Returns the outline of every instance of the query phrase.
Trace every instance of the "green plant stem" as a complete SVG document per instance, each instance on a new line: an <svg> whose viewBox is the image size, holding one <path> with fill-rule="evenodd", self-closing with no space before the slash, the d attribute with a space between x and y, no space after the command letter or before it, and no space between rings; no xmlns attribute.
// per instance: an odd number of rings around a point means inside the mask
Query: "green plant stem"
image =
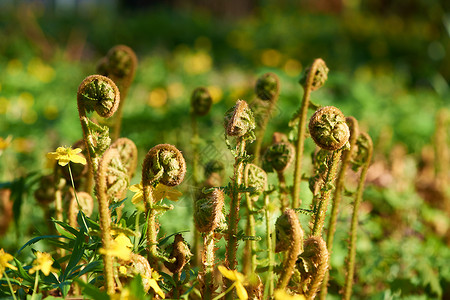
<svg viewBox="0 0 450 300"><path fill-rule="evenodd" d="M144 186L143 188L144 196L144 200L146 209L147 225L147 237L148 259L150 264L153 268L157 270L157 256L158 258L157 251L157 238L156 215L156 211L153 207L154 202L153 195L153 191L151 186Z"/></svg>
<svg viewBox="0 0 450 300"><path fill-rule="evenodd" d="M193 183L195 188L199 187L199 176L198 178L199 169L198 171L199 159L198 145L199 139L197 120L195 114L191 112L191 118L192 136L191 143L193 154L192 170L193 178ZM194 256L192 260L194 266L199 266L201 263L201 236L194 224L193 251ZM195 194L193 199L196 200Z"/></svg>
<svg viewBox="0 0 450 300"><path fill-rule="evenodd" d="M33 289L33 293L31 297L31 300L35 300L36 299L36 295L38 287L39 277L39 270L36 270L36 275Z"/></svg>
<svg viewBox="0 0 450 300"><path fill-rule="evenodd" d="M56 181L55 200L55 208L56 218L57 220L62 222L63 220L62 196L61 186L61 182L62 178L60 178L58 172L55 172ZM61 248L57 248L57 252L60 257L63 257L65 254L65 250ZM61 241L64 239L58 239Z"/></svg>
<svg viewBox="0 0 450 300"><path fill-rule="evenodd" d="M244 274L248 277L255 271L256 265L256 242L253 240L246 240L244 255L244 260L243 265ZM255 219L253 213L253 201L249 194L250 193L246 193L247 214L246 235L249 236L256 236L255 223Z"/></svg>
<svg viewBox="0 0 450 300"><path fill-rule="evenodd" d="M76 199L79 210L82 211L81 205L80 205L77 194L74 183L73 176L71 170L70 164L69 162L68 167L69 173L71 181L72 188L73 188L75 199ZM82 214L82 218L85 228L88 228L84 215L85 214ZM86 233L89 235L89 232Z"/></svg>
<svg viewBox="0 0 450 300"><path fill-rule="evenodd" d="M135 228L135 232L134 247L134 251L138 252L139 238L140 240L141 234L141 233L139 229L140 224L139 221L140 213L139 209L137 210L136 211Z"/></svg>
<svg viewBox="0 0 450 300"><path fill-rule="evenodd" d="M339 208L342 196L342 192L345 188L344 181L346 175L346 171L348 166L350 162L351 157L355 149L357 133L354 130L349 141L350 143L350 149L344 152L339 172L337 176L336 183L336 187L333 200L331 213L328 227L327 240L327 249L330 256L331 256L336 228L337 218L339 212ZM329 271L327 271L324 276L321 287L320 292L320 299L325 300L328 291Z"/></svg>
<svg viewBox="0 0 450 300"><path fill-rule="evenodd" d="M11 294L14 300L17 300L15 296L15 294L10 281L8 276L5 270L3 273L3 274L5 277L7 281L9 288L11 292Z"/></svg>
<svg viewBox="0 0 450 300"><path fill-rule="evenodd" d="M114 118L113 122L113 128L111 136L112 141L113 141L117 140L120 136L121 126L122 123L123 107L128 93L129 85L132 82L124 84L120 84L120 102L118 108L113 117Z"/></svg>
<svg viewBox="0 0 450 300"><path fill-rule="evenodd" d="M229 287L228 287L226 291L223 292L214 298L213 300L218 300L222 298L223 296L231 294L231 295L233 294L229 292L235 287L236 283L232 282L234 283Z"/></svg>
<svg viewBox="0 0 450 300"><path fill-rule="evenodd" d="M448 128L447 124L449 123L448 112L444 107L437 112L434 139L434 144L433 142L435 159L434 165L435 171L435 176L436 182L438 189L445 190L445 188L448 184L449 180L448 176L449 172L450 154L448 146Z"/></svg>
<svg viewBox="0 0 450 300"><path fill-rule="evenodd" d="M321 236L327 210L329 200L333 187L333 182L335 178L338 166L342 151L341 149L332 152L325 181L321 190L320 197L318 200L317 208L311 234L313 236Z"/></svg>
<svg viewBox="0 0 450 300"><path fill-rule="evenodd" d="M215 245L214 232L208 232L203 235L204 240L203 261L204 285L204 287L202 295L202 299L207 300L211 300L215 289L214 275L215 255L214 256L215 250Z"/></svg>
<svg viewBox="0 0 450 300"><path fill-rule="evenodd" d="M198 146L199 138L197 121L196 117L192 112L191 114L191 118L192 136L191 143L193 154L192 171L194 183L196 187L199 183L199 172L198 167L199 159Z"/></svg>
<svg viewBox="0 0 450 300"><path fill-rule="evenodd" d="M83 115L79 107L80 115L80 120L83 133L83 139L84 139L88 155L88 158L87 162L88 166L88 170L87 179L85 185L86 192L90 194L92 193L94 184L94 176L97 172L98 166L98 159L95 153L91 148L89 143L90 131L88 125L88 119L83 112ZM84 111L84 108L81 109Z"/></svg>
<svg viewBox="0 0 450 300"><path fill-rule="evenodd" d="M302 102L300 110L300 116L298 124L298 129L296 149L296 157L294 173L294 178L292 196L292 209L297 208L301 206L300 193L301 178L302 176L301 172L303 155L304 149L304 143L306 136L306 128L307 114L309 106L310 97L311 89L315 74L317 70L317 64L313 63L308 74L306 84L305 84Z"/></svg>
<svg viewBox="0 0 450 300"><path fill-rule="evenodd" d="M270 209L269 211L270 198L268 194L265 194L264 197L265 212L266 230L266 242L268 254L268 262L269 266L268 273L266 281L266 287L268 287L268 295L272 296L274 291L273 270L273 261L274 255L273 242L275 239L275 232L272 233L271 229L270 218Z"/></svg>
<svg viewBox="0 0 450 300"><path fill-rule="evenodd" d="M239 188L243 181L243 177L244 165L243 158L245 151L245 141L242 137L238 137L237 147L238 151L235 160L233 181L230 196L230 211L228 217L229 222L228 225L228 231L226 236L227 240L226 255L226 266L231 270L235 270L237 264L236 257L236 253L238 246L238 241L237 237L240 205L240 197ZM230 280L226 280L226 286L229 287L234 283ZM226 295L226 299L233 299L233 292Z"/></svg>
<svg viewBox="0 0 450 300"><path fill-rule="evenodd" d="M279 190L281 209L282 214L286 208L288 208L289 205L288 200L288 195L287 190L285 177L283 172L277 172L278 179L279 183Z"/></svg>
<svg viewBox="0 0 450 300"><path fill-rule="evenodd" d="M254 160L256 164L259 164L260 160L260 155L262 143L264 139L264 136L266 131L267 125L274 107L277 102L278 94L277 94L274 99L270 100L270 103L265 112L263 117L262 118L261 124L258 124L257 128L259 128L258 133L257 131L256 137L254 153Z"/></svg>
<svg viewBox="0 0 450 300"><path fill-rule="evenodd" d="M97 192L98 203L99 207L100 223L102 243L104 249L111 249L112 243L110 232L111 221L107 199L105 195L101 195L103 192ZM106 289L108 294L110 295L114 294L115 290L114 278L113 269L113 257L108 254L104 254L103 258L105 274Z"/></svg>
<svg viewBox="0 0 450 300"><path fill-rule="evenodd" d="M245 275L249 278L254 272L256 268L257 263L256 256L256 242L253 240L246 240L244 253L243 266L243 270ZM250 193L245 193L246 199L247 225L246 223L246 235L252 237L256 235L255 225L255 221L253 209L253 202L258 200L258 196L254 197L251 196ZM248 172L244 170L244 183L248 183Z"/></svg>
<svg viewBox="0 0 450 300"><path fill-rule="evenodd" d="M360 204L362 200L364 185L372 154L372 147L368 148L367 160L363 167L359 180L355 199L354 203L354 207L351 221L350 236L350 244L347 263L348 268L346 276L344 291L343 299L347 300L351 298L353 281L356 250L357 231L358 223L358 213Z"/></svg>

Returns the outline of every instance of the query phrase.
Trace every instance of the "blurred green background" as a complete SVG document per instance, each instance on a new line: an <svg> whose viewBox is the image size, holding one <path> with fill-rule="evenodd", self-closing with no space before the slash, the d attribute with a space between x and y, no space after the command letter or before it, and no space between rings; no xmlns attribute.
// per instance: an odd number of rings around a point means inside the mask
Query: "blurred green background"
<svg viewBox="0 0 450 300"><path fill-rule="evenodd" d="M413 299L450 298L450 226L448 206L434 203L449 200L447 195L431 202L417 189L417 178L424 163L423 152L433 147L437 113L450 107L450 2L443 0L413 0L409 1L359 0L276 1L272 0L120 1L43 0L39 1L1 0L0 5L0 137L11 142L0 154L0 182L14 182L23 187L22 205L16 205L16 213L25 222L12 224L0 244L13 252L30 238L45 231L42 209L37 209L32 193L36 187L32 173L47 174L45 154L62 145L71 145L82 136L75 102L77 87L86 76L95 73L97 61L114 45L125 44L134 49L139 59L139 65L125 105L122 135L136 142L141 162L147 150L159 143L173 143L184 153L189 166L191 159L189 105L190 94L198 86L209 87L215 102L211 113L199 120L202 164L213 158L232 159L223 140L222 118L224 113L237 99L254 100L253 85L260 74L270 71L280 76L281 91L277 109L265 136L266 146L273 131L290 132L287 123L300 105L302 89L298 81L303 70L317 57L324 58L330 70L328 82L311 96L317 104L338 106L346 115L354 115L360 122L360 127L373 137L376 148L374 165L362 208L358 247L355 299ZM349 198L344 207L332 260L331 297L336 297L344 279L347 227L351 207ZM164 216L162 230L168 234L191 228L191 182L187 180L181 188L185 197L175 205L176 209ZM312 141L307 141L306 154L314 150ZM305 191L306 206L311 195ZM131 183L141 180L138 174ZM169 222L175 218L184 222Z"/></svg>

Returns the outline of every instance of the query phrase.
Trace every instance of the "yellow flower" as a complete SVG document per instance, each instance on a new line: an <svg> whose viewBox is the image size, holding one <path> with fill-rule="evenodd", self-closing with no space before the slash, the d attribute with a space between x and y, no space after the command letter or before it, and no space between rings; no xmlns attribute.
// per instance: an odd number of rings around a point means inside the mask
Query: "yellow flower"
<svg viewBox="0 0 450 300"><path fill-rule="evenodd" d="M248 299L248 295L244 285L245 278L244 275L235 270L230 270L223 266L218 266L218 270L222 273L223 276L232 281L234 281L233 285L235 286L237 295L240 300L246 300Z"/></svg>
<svg viewBox="0 0 450 300"><path fill-rule="evenodd" d="M177 201L180 199L178 199L182 194L182 193L175 189L171 187L166 186L162 184L158 184L154 190L153 193L154 201L157 202L165 198L170 200L173 201ZM129 190L135 193L135 194L132 198L132 203L136 205L137 204L141 202L143 202L143 187L142 183L138 184L137 184L130 186Z"/></svg>
<svg viewBox="0 0 450 300"><path fill-rule="evenodd" d="M68 164L70 162L76 163L80 163L84 165L86 164L86 159L82 156L76 154L78 154L83 151L79 148L73 149L70 147L58 147L55 152L50 152L47 154L47 158L57 160L59 165L64 166Z"/></svg>
<svg viewBox="0 0 450 300"><path fill-rule="evenodd" d="M138 183L140 184L135 184L129 187L129 190L135 193L132 198L132 200L131 200L133 204L136 204L140 202L143 202L143 188L142 183Z"/></svg>
<svg viewBox="0 0 450 300"><path fill-rule="evenodd" d="M29 273L32 274L37 271L41 270L43 274L47 276L52 272L57 272L58 270L52 267L53 261L52 257L49 253L41 252L37 251L39 252L36 252L36 258L33 263L34 266L29 270Z"/></svg>
<svg viewBox="0 0 450 300"><path fill-rule="evenodd" d="M152 273L151 278L142 274L141 275L147 279L151 287L161 298L165 299L165 295L161 288L159 286L157 282L160 281L161 277L157 271L152 270L151 275Z"/></svg>
<svg viewBox="0 0 450 300"><path fill-rule="evenodd" d="M153 196L156 202L157 202L163 199L167 199L173 201L178 201L180 196L182 195L182 193L174 188L162 184L158 184L155 189L154 192Z"/></svg>
<svg viewBox="0 0 450 300"><path fill-rule="evenodd" d="M111 248L109 249L100 248L99 251L100 254L108 255L112 256L117 257L126 261L130 259L131 253L131 249L133 246L130 240L125 234L121 233L116 237L112 243Z"/></svg>
<svg viewBox="0 0 450 300"><path fill-rule="evenodd" d="M5 139L1 137L0 138L0 151L5 149L9 147L12 137L13 136L9 136Z"/></svg>
<svg viewBox="0 0 450 300"><path fill-rule="evenodd" d="M8 253L4 252L3 248L1 249L0 250L0 279L2 278L4 271L5 273L6 268L9 268L13 270L17 270L17 268L9 263L13 258L13 256Z"/></svg>
<svg viewBox="0 0 450 300"><path fill-rule="evenodd" d="M119 274L125 276L127 275L127 269L128 271L127 267L123 266L119 266Z"/></svg>
<svg viewBox="0 0 450 300"><path fill-rule="evenodd" d="M306 298L302 295L291 295L287 293L283 290L275 290L274 295L275 300L305 300Z"/></svg>

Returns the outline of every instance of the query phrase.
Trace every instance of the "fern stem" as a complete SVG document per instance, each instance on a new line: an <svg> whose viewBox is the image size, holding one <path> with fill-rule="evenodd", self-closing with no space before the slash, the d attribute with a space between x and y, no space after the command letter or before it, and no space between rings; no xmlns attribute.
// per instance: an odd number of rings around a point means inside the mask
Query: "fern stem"
<svg viewBox="0 0 450 300"><path fill-rule="evenodd" d="M365 133L360 133L368 142L369 146L367 149L367 153L366 160L361 173L359 180L355 199L354 203L354 207L352 216L350 232L350 244L347 263L348 268L346 276L343 299L347 300L351 298L355 264L356 248L357 233L358 221L358 213L360 204L362 200L363 193L365 181L367 173L370 163L372 155L373 149L372 142L369 136Z"/></svg>
<svg viewBox="0 0 450 300"><path fill-rule="evenodd" d="M324 223L328 206L329 199L332 191L333 182L335 178L338 166L342 151L341 149L335 150L332 153L325 181L318 200L317 209L314 220L313 227L311 234L313 236L321 236Z"/></svg>
<svg viewBox="0 0 450 300"><path fill-rule="evenodd" d="M245 146L246 142L243 138L239 137L237 146L238 152L235 159L232 189L230 196L230 212L228 216L229 224L227 235L226 260L226 267L231 270L235 270L237 265L236 256L238 245L238 241L237 237L241 196L239 192L239 188L243 182L243 178L244 164L242 160L245 150ZM226 299L234 299L234 292L226 294ZM233 281L229 280L226 280L226 287L229 288L233 285Z"/></svg>

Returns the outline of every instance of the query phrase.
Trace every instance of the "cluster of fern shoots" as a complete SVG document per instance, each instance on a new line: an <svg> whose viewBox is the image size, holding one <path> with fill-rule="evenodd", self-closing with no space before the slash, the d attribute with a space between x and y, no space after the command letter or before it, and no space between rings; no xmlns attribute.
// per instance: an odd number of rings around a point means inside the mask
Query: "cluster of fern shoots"
<svg viewBox="0 0 450 300"><path fill-rule="evenodd" d="M78 294L90 284L107 294L112 299L123 299L131 278L140 278L145 295L155 298L226 299L301 299L326 298L333 241L341 200L346 189L346 173L350 167L358 177L356 191L350 193L353 198L353 213L349 227L340 229L349 231L349 250L346 266L346 280L342 290L343 298L350 299L352 292L358 220L358 209L362 199L365 178L372 154L372 141L367 133L359 131L357 119L344 115L337 107L312 104L310 94L324 85L329 74L324 60L316 59L299 80L304 92L300 107L290 122L292 139L283 133L274 132L271 145L263 144L266 128L278 101L280 86L278 76L268 72L257 80L255 87L256 99L249 103L239 99L224 115L224 141L234 158L232 174L225 175L225 161L201 162L198 145L200 139L197 120L210 112L213 101L206 87L196 88L191 94L192 147L189 167L177 146L163 143L150 148L142 163L141 183L130 188L137 194L132 198L137 208L131 216L122 214L122 208L138 163L137 149L132 140L120 136L122 109L137 66L136 56L130 48L122 45L111 49L98 65L98 75L90 75L78 87L77 102L83 138L71 146L82 149L80 155L86 158L87 165L69 163L68 167L55 166L53 173L42 177L35 195L40 203L55 202L55 223L80 236L80 243L91 243L97 238L96 246L85 246L83 255L76 261L81 267L94 257L102 259L101 269L77 273L79 278L73 280L69 293ZM165 204L163 199L177 196L176 186L184 181L186 173L191 174L190 180L196 191L192 196L194 230L189 244L180 232L174 236L172 245L167 243L168 237L159 235L159 217L174 206ZM305 172L304 143L310 136L318 147L312 155L313 173ZM75 250L59 248L55 255L62 268L74 267L72 256ZM301 181L307 181L313 196L312 203L305 206L300 196ZM217 255L221 238L225 243L224 258ZM268 182L266 175L271 172L277 173L277 182ZM302 227L299 217L309 220L309 228ZM92 215L95 200L98 204L98 218Z"/></svg>

